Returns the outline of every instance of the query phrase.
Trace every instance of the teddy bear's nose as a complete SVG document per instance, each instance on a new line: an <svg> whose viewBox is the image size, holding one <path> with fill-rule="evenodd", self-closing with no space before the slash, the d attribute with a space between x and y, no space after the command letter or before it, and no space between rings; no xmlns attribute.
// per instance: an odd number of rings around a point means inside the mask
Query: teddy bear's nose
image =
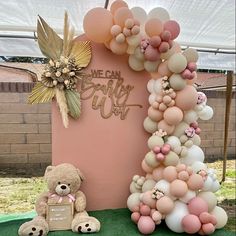
<svg viewBox="0 0 236 236"><path fill-rule="evenodd" d="M65 185L61 185L61 189L64 189L62 190L66 189L66 186Z"/></svg>

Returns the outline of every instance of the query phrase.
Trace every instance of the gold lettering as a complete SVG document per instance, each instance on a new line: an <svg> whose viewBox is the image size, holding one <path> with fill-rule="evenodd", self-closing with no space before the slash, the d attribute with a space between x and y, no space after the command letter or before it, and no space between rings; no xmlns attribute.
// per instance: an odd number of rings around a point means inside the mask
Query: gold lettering
<svg viewBox="0 0 236 236"><path fill-rule="evenodd" d="M110 118L112 115L119 116L121 120L124 120L127 116L132 106L133 107L137 107L142 108L142 105L136 104L127 104L131 92L134 88L134 86L128 85L124 85L124 80L121 76L120 71L114 71L106 70L105 72L102 70L91 70L91 75L84 75L82 79L80 92L82 100L87 100L92 98L92 109L96 110L100 110L100 113L103 118L106 119ZM104 84L96 83L94 79L99 78L110 79Z"/></svg>

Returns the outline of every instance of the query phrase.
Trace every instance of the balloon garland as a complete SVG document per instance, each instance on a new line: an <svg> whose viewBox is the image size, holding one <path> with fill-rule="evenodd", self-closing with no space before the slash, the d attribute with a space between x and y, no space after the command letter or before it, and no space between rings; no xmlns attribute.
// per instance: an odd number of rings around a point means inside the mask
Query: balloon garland
<svg viewBox="0 0 236 236"><path fill-rule="evenodd" d="M175 40L180 32L180 26L176 21L170 20L169 13L163 8L154 8L148 15L140 6L129 9L127 3L121 0L115 0L109 10L101 8L95 8L89 11L84 18L84 28L86 36L91 40L98 43L103 43L109 50L118 55L129 54L128 65L135 71L145 70L151 73L152 79L148 81L147 88L150 94L148 100L150 105L147 116L143 124L146 131L152 135L148 140L147 144L150 150L144 158L141 165L146 176L135 175L130 185L131 194L127 201L127 205L131 212L131 220L137 224L139 231L143 234L151 234L163 220L172 231L179 233L185 232L191 234L198 233L202 235L212 234L215 230L223 227L227 222L227 215L223 209L217 206L217 201L215 193L220 187L213 169L208 169L207 165L203 163L205 158L204 153L200 147L201 139L199 135L201 130L197 123L197 119L208 120L213 117L213 109L207 105L207 98L205 94L196 90L194 83L197 77L197 66L198 54L195 49L188 48L182 52L181 48Z"/></svg>

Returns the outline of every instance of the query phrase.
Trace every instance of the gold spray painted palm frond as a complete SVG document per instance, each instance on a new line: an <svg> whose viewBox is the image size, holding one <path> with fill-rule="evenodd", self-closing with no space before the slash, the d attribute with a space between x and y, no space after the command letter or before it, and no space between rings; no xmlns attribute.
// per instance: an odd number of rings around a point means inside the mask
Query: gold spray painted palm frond
<svg viewBox="0 0 236 236"><path fill-rule="evenodd" d="M49 25L39 16L37 28L39 46L43 54L50 59L48 64L45 67L41 77L33 89L28 99L30 104L48 102L55 98L58 104L62 118L63 123L66 128L68 127L68 115L75 119L79 118L81 110L80 99L80 95L77 90L77 82L82 73L81 70L87 66L91 59L91 49L90 42L87 41L83 42L74 40L74 28L70 26L67 13L65 13L64 24L64 37L62 40Z"/></svg>

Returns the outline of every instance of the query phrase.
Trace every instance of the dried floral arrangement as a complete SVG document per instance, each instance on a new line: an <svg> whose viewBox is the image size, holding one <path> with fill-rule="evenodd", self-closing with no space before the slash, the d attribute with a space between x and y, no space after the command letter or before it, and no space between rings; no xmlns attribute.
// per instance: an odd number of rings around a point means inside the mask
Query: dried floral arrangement
<svg viewBox="0 0 236 236"><path fill-rule="evenodd" d="M28 102L31 104L48 102L55 98L59 107L63 123L67 129L69 123L68 116L70 116L75 119L79 118L81 111L80 95L77 89L77 84L81 77L83 68L87 67L91 59L91 47L89 41L78 41L74 40L74 28L69 25L68 14L65 12L64 23L64 35L63 39L39 16L37 24L38 43L42 54L49 59L49 63L45 65L44 71L34 87L29 97Z"/></svg>

